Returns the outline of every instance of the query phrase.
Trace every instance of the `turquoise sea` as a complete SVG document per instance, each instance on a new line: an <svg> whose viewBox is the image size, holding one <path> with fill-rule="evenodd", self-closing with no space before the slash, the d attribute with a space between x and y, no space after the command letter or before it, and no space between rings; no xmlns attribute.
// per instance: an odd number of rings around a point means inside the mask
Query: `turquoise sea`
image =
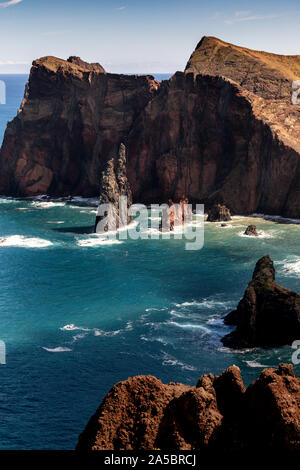
<svg viewBox="0 0 300 470"><path fill-rule="evenodd" d="M179 381L194 385L203 373L219 373L232 364L238 365L247 384L256 378L264 366L274 366L283 361L290 362L293 350L290 346L274 349L255 349L236 352L223 347L219 339L231 329L221 322L224 314L234 308L242 295L258 258L269 253L276 264L277 282L289 288L300 291L300 225L283 221L235 217L227 227L205 223L205 244L201 251L185 251L185 240L130 240L106 242L91 233L94 222L97 201L78 198L71 201L23 200L10 199L3 196L0 200L0 339L5 342L7 350L6 365L0 365L0 449L72 449L76 444L78 436L106 393L115 382L137 374L152 374L164 381ZM0 106L1 127L15 114L23 93L25 77L12 77L11 90L14 97L6 110ZM257 225L260 235L257 239L243 237L242 232L251 221ZM300 366L295 366L296 374L300 375Z"/></svg>

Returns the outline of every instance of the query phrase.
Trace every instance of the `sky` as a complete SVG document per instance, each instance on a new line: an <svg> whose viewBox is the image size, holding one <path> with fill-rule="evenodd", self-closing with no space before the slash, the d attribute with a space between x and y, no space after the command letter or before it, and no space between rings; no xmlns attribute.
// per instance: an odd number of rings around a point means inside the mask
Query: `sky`
<svg viewBox="0 0 300 470"><path fill-rule="evenodd" d="M46 55L52 55L66 59L71 55L76 55L87 61L101 63L108 72L131 73L172 73L178 70L184 70L187 60L202 36L215 36L225 41L250 48L283 54L300 54L300 0L259 0L229 0L225 1L213 0L67 0L0 0L0 73L27 73L33 60Z"/></svg>

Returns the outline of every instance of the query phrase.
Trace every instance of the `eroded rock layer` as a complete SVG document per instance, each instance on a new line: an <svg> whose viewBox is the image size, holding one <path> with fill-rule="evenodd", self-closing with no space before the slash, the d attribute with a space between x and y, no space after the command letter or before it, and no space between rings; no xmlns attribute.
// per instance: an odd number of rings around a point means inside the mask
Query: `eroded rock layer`
<svg viewBox="0 0 300 470"><path fill-rule="evenodd" d="M165 385L153 376L137 376L116 384L107 395L79 438L77 449L82 451L95 450L149 450L158 448L162 450L240 450L300 450L300 379L295 377L292 365L282 364L276 369L265 369L257 380L246 389L243 383L239 368L235 366L230 367L217 378L211 374L202 376L195 387L174 383Z"/></svg>
<svg viewBox="0 0 300 470"><path fill-rule="evenodd" d="M118 150L120 142L124 142L128 151L127 169L134 200L140 202L162 202L170 198L176 200L185 195L193 202L203 202L209 207L216 203L226 204L233 213L262 212L300 218L300 106L291 104L292 81L300 78L300 56L282 56L255 51L225 43L215 38L204 37L191 57L184 72L177 72L171 79L160 84L148 75L144 77L109 74L98 64L88 64L77 57L72 57L67 61L47 56L34 62L25 96L18 115L8 126L0 156L0 193L28 196L45 193L57 196L70 195L98 196L100 174L106 163Z"/></svg>

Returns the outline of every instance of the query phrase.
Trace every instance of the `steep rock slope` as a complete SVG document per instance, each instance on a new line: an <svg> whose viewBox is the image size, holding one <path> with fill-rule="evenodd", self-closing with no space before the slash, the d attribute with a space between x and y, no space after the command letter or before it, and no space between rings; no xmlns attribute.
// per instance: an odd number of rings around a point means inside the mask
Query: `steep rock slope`
<svg viewBox="0 0 300 470"><path fill-rule="evenodd" d="M200 42L191 57L184 72L178 72L169 80L159 84L150 77L123 76L105 73L100 64L87 64L74 56L67 61L49 57L34 61L26 94L18 116L8 126L0 156L0 193L19 195L29 195L45 193L52 195L98 195L98 181L105 162L116 153L121 142L125 142L128 152L128 175L135 202L162 202L168 198L177 199L185 195L195 202L203 202L210 206L216 203L225 203L233 213L250 213L256 211L300 218L300 105L291 104L292 81L300 78L300 56L282 56L255 51L225 43L215 38L205 37Z"/></svg>
<svg viewBox="0 0 300 470"><path fill-rule="evenodd" d="M45 57L34 62L31 71L26 93L17 117L8 125L0 155L0 193L27 196L47 193L53 196L77 195L90 196L98 195L101 169L108 159L117 154L120 145L141 110L149 100L157 87L157 83L149 76L126 76L106 73L100 64L88 64L75 56L66 61L52 57Z"/></svg>
<svg viewBox="0 0 300 470"><path fill-rule="evenodd" d="M77 449L81 451L98 450L140 450L144 449L179 450L233 450L252 449L300 451L300 379L295 377L292 365L280 364L277 370L272 368L264 370L258 379L245 389L238 366L231 366L217 378L211 374L202 376L195 387L172 383L165 385L153 376L137 376L116 384L107 395L79 438Z"/></svg>

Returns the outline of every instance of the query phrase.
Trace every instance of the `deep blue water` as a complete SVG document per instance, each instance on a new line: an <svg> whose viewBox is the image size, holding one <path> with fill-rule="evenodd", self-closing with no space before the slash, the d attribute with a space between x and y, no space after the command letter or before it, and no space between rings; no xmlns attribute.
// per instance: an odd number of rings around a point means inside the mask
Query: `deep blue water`
<svg viewBox="0 0 300 470"><path fill-rule="evenodd" d="M6 238L0 245L0 339L7 343L7 365L0 365L0 449L73 449L78 436L106 393L115 382L137 374L153 374L165 382L177 380L194 385L203 373L210 372L217 374L234 363L241 368L246 384L255 379L264 366L275 366L282 361L290 361L293 350L289 347L267 350L247 350L238 353L222 347L220 338L231 330L222 323L224 313L234 308L242 295L258 258L269 253L276 263L278 282L299 292L300 262L300 224L285 225L259 219L254 220L262 234L261 239L242 238L241 233L252 220L236 217L228 228L221 228L219 224L205 224L205 245L201 251L186 251L184 240L129 240L113 244L103 244L98 237L87 233L94 223L95 201L53 202L1 199L0 203L0 238Z"/></svg>

